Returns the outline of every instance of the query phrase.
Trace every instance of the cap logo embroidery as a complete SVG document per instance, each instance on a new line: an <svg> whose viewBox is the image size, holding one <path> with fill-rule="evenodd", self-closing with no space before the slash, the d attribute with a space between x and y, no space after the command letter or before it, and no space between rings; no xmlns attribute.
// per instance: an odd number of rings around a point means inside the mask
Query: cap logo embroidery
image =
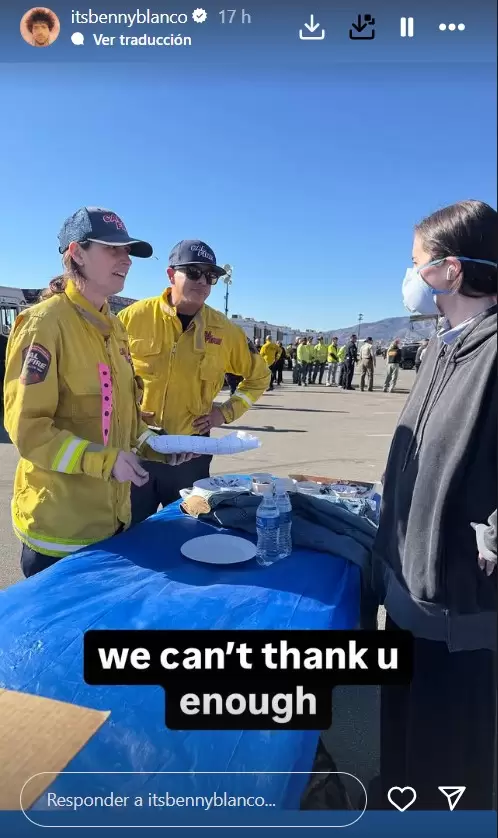
<svg viewBox="0 0 498 838"><path fill-rule="evenodd" d="M107 214L103 216L103 221L106 223L110 223L115 224L116 228L122 230L126 232L125 226L121 219L114 214Z"/></svg>
<svg viewBox="0 0 498 838"><path fill-rule="evenodd" d="M217 345L221 345L222 341L222 338L218 338L214 337L211 331L205 331L204 338L205 336L205 341L208 343Z"/></svg>
<svg viewBox="0 0 498 838"><path fill-rule="evenodd" d="M191 251L196 253L199 257L208 259L209 261L214 262L214 258L213 254L206 249L203 245L194 244L190 246Z"/></svg>

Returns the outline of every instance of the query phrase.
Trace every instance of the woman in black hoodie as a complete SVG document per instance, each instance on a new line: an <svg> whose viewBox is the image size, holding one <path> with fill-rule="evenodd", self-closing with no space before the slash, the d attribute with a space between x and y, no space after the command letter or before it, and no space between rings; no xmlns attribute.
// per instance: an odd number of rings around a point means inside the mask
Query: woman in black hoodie
<svg viewBox="0 0 498 838"><path fill-rule="evenodd" d="M497 439L496 335L497 317L497 211L480 201L466 201L442 209L421 222L414 231L413 266L407 272L402 288L406 307L421 314L442 314L447 322L429 344L422 365L395 432L385 472L382 511L373 556L373 583L387 611L386 628L410 630L414 639L414 670L411 686L382 688L381 775L384 806L388 788L410 786L417 792L416 809L447 809L448 802L437 786L466 786L461 807L468 809L492 809L495 747L496 686L495 677L497 580L496 559Z"/></svg>

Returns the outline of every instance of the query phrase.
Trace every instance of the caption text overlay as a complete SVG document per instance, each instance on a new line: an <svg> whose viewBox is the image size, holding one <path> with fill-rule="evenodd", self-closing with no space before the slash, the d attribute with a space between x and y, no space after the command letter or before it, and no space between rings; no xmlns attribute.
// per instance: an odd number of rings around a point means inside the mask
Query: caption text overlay
<svg viewBox="0 0 498 838"><path fill-rule="evenodd" d="M325 729L331 725L331 687L340 684L405 684L410 682L412 670L412 638L408 632L237 630L198 631L194 630L90 630L84 636L84 679L90 685L161 685L166 691L166 726L172 729Z"/></svg>

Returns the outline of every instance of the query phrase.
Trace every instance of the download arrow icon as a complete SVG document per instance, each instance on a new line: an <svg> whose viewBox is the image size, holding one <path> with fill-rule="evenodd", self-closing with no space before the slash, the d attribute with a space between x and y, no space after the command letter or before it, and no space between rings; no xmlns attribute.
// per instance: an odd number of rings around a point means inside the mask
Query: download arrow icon
<svg viewBox="0 0 498 838"><path fill-rule="evenodd" d="M314 34L320 27L320 23L315 23L314 15L311 13L309 23L305 23L304 26L310 34L305 34L302 28L299 31L299 39L306 41L320 41L324 40L325 36L325 31L322 27L320 33Z"/></svg>
<svg viewBox="0 0 498 838"><path fill-rule="evenodd" d="M353 28L358 32L362 32L367 26L369 24L365 23L362 23L362 16L358 14L357 23L358 24L354 23L352 24Z"/></svg>
<svg viewBox="0 0 498 838"><path fill-rule="evenodd" d="M320 24L314 22L314 16L312 13L310 16L310 23L305 23L304 26L312 33L318 29Z"/></svg>

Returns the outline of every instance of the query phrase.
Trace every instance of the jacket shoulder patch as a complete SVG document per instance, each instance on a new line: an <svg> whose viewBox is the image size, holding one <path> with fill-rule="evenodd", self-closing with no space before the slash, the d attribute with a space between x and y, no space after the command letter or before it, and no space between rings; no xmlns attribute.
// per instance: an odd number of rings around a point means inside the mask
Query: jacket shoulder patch
<svg viewBox="0 0 498 838"><path fill-rule="evenodd" d="M51 362L51 354L45 347L40 344L33 344L22 351L22 357L23 363L20 378L21 383L25 385L40 383L45 380L49 370Z"/></svg>

